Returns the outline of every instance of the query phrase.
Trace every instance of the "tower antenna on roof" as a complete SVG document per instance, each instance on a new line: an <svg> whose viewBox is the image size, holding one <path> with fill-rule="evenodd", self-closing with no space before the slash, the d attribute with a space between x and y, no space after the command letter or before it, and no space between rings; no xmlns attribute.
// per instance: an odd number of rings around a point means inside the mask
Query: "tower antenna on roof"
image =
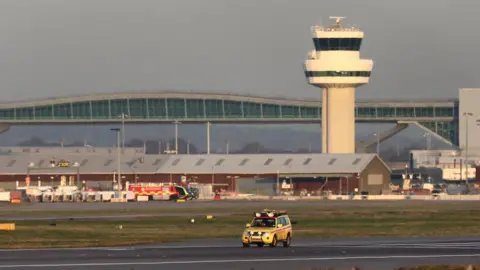
<svg viewBox="0 0 480 270"><path fill-rule="evenodd" d="M346 18L347 17L335 16L331 16L328 18L333 19L337 20L336 21L336 25L338 26L341 26L340 22L341 20Z"/></svg>

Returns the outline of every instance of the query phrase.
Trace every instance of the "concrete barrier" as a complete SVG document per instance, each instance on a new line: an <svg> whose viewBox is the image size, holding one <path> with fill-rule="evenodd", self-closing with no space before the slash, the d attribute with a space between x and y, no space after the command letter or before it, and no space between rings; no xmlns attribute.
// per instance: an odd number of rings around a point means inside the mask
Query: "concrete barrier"
<svg viewBox="0 0 480 270"><path fill-rule="evenodd" d="M0 192L0 202L10 202L11 199L10 192Z"/></svg>
<svg viewBox="0 0 480 270"><path fill-rule="evenodd" d="M128 202L127 199L123 198L112 198L110 202L115 203L124 203Z"/></svg>
<svg viewBox="0 0 480 270"><path fill-rule="evenodd" d="M370 195L345 195L311 196L271 196L247 194L241 194L231 193L230 196L221 196L221 200L231 200L235 201L239 200L254 201L310 201L333 200L346 200L350 201L355 200L378 200L382 201L405 200L424 200L422 201L437 200L464 201L480 201L480 194L470 195L450 195L444 194L422 195L402 195L398 194ZM135 200L131 192L125 191L119 193L116 191L76 191L61 193L53 193L48 190L42 190L39 196L39 201L46 202L75 202L79 201L86 202L114 202L137 201L148 201L149 197L140 197ZM9 192L0 192L0 201L15 203L19 203L19 201L13 201ZM214 196L202 196L197 200L213 200Z"/></svg>
<svg viewBox="0 0 480 270"><path fill-rule="evenodd" d="M408 200L420 200L424 201L433 200L440 200L463 201L480 201L480 195L414 195L393 194L389 195L340 195L318 196L259 196L255 195L247 196L225 197L221 199L226 200L257 200L261 201L268 200L283 200L294 201L317 200L372 200L385 201ZM204 198L206 200L213 198Z"/></svg>
<svg viewBox="0 0 480 270"><path fill-rule="evenodd" d="M99 192L100 198L101 198L100 200L105 202L106 200L107 202L110 201L115 197L115 193L117 192L113 191L101 191L103 192Z"/></svg>
<svg viewBox="0 0 480 270"><path fill-rule="evenodd" d="M147 196L137 196L137 201L141 202L145 202L149 201L149 197Z"/></svg>

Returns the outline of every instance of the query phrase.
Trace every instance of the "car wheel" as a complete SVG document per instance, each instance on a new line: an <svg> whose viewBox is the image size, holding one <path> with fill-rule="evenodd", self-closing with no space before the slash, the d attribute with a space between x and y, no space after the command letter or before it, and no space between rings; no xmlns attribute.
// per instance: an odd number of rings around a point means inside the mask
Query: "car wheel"
<svg viewBox="0 0 480 270"><path fill-rule="evenodd" d="M273 237L272 243L271 241L270 246L271 247L276 247L277 245L277 238L275 234Z"/></svg>
<svg viewBox="0 0 480 270"><path fill-rule="evenodd" d="M249 248L250 246L250 244L248 243L243 243L243 247L245 248Z"/></svg>
<svg viewBox="0 0 480 270"><path fill-rule="evenodd" d="M258 243L257 246L259 247L263 247L264 245L264 243Z"/></svg>
<svg viewBox="0 0 480 270"><path fill-rule="evenodd" d="M285 240L284 242L283 240L283 246L285 247L289 247L291 243L291 239L290 234L288 234L286 239Z"/></svg>

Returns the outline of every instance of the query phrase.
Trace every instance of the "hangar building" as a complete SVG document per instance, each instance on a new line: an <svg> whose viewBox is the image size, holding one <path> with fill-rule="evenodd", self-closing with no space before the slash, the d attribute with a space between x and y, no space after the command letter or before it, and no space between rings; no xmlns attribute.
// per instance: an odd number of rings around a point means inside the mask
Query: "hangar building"
<svg viewBox="0 0 480 270"><path fill-rule="evenodd" d="M305 190L311 192L330 191L336 194L358 191L373 194L380 194L389 187L391 172L388 166L375 154L221 154L199 155L145 155L142 149L126 148L121 157L121 174L123 182L179 182L183 176L190 182L212 185L217 188L244 193L275 194L283 182L292 183L295 193ZM62 179L78 184L85 179L90 187L107 187L112 183L114 173L117 169L116 150L107 148L70 148L9 148L6 155L0 155L0 186L8 188L14 186L16 181L23 183L28 175L33 186L39 181L44 185L58 185Z"/></svg>

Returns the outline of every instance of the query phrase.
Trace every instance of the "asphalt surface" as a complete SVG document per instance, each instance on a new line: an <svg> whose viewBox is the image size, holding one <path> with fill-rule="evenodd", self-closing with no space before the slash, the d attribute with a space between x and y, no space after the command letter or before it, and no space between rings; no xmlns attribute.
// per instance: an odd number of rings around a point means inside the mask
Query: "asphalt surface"
<svg viewBox="0 0 480 270"><path fill-rule="evenodd" d="M429 201L420 200L376 201L361 200L351 201L329 201L313 200L291 201L278 201L267 200L263 201L190 201L182 203L176 203L168 201L135 202L123 203L82 202L78 203L36 203L19 205L13 204L0 204L0 211L10 211L14 210L27 211L51 211L74 210L80 211L99 210L127 209L131 210L140 209L163 209L172 208L177 209L192 208L229 207L249 206L254 207L264 207L268 205L272 207L284 207L288 206L292 207L311 206L356 206L360 205L377 206L402 205L419 205L432 204L439 205L446 204L450 205L459 204L468 204L477 203L474 201Z"/></svg>
<svg viewBox="0 0 480 270"><path fill-rule="evenodd" d="M416 239L404 238L386 238L345 240L293 240L291 247L285 248L280 245L275 248L266 247L260 248L255 247L243 248L238 240L221 240L132 247L69 249L0 251L0 269L83 269L98 270L102 269L141 270L159 269L180 270L193 269L204 270L218 270L222 269L237 270L265 269L288 270L297 270L315 267L335 267L335 269L351 269L353 265L372 270L381 270L395 269L402 266L412 266L430 264L480 264L480 237L463 237L461 238L420 238Z"/></svg>

